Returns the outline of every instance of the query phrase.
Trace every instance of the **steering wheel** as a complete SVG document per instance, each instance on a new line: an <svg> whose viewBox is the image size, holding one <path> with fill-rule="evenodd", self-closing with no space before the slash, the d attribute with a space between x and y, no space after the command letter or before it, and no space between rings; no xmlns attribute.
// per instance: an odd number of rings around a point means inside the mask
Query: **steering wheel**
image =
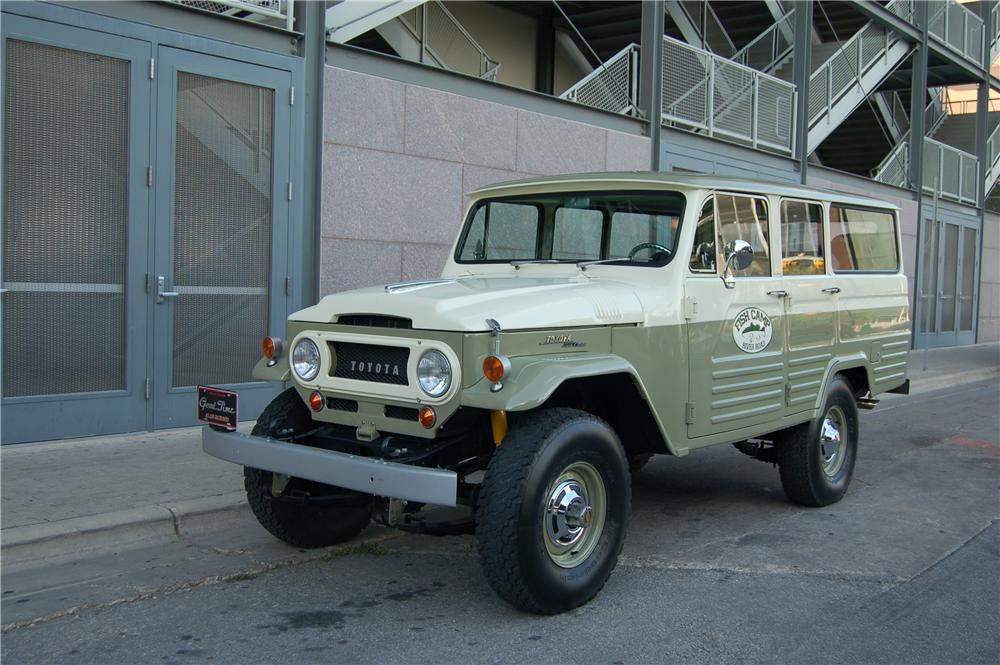
<svg viewBox="0 0 1000 665"><path fill-rule="evenodd" d="M644 249L657 249L669 254L673 253L671 249L660 244L651 242L645 242L647 243L642 243L635 246L629 251L628 256L629 260L633 259L635 254Z"/></svg>

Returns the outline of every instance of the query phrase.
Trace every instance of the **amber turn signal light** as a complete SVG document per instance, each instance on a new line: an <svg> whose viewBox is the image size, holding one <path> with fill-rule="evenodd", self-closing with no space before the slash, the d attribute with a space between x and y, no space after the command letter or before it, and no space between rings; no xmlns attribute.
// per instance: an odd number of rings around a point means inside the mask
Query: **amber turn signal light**
<svg viewBox="0 0 1000 665"><path fill-rule="evenodd" d="M419 409L418 419L421 425L429 430L436 422L436 414L433 408L428 406L424 406Z"/></svg>
<svg viewBox="0 0 1000 665"><path fill-rule="evenodd" d="M262 344L262 352L264 356L269 359L273 359L281 354L281 348L282 344L280 339L268 336L263 339Z"/></svg>
<svg viewBox="0 0 1000 665"><path fill-rule="evenodd" d="M309 406L315 413L322 409L324 401L322 395L317 391L315 391L310 394L309 399Z"/></svg>
<svg viewBox="0 0 1000 665"><path fill-rule="evenodd" d="M492 383L499 383L506 375L510 369L510 360L505 356L489 355L484 359L482 367L484 376Z"/></svg>

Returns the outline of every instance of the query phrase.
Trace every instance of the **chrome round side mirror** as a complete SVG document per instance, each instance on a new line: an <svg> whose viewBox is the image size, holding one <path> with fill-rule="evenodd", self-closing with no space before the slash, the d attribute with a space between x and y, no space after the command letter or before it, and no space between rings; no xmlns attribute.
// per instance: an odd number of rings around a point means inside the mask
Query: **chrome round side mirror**
<svg viewBox="0 0 1000 665"><path fill-rule="evenodd" d="M721 278L726 288L734 288L735 284L735 279L730 273L731 270L744 270L752 264L754 257L754 252L752 246L746 240L736 239L727 243L724 249L724 253L726 257L725 269Z"/></svg>

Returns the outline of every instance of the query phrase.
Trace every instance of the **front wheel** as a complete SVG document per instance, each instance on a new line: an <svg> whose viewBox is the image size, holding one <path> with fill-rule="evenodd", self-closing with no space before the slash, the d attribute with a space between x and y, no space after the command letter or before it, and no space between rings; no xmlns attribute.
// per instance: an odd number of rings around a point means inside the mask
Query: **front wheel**
<svg viewBox="0 0 1000 665"><path fill-rule="evenodd" d="M604 421L576 409L549 409L526 416L509 432L490 462L480 491L476 512L478 548L483 572L491 587L505 600L520 609L539 614L556 614L587 603L601 590L615 566L625 537L631 494L628 462L617 436Z"/></svg>
<svg viewBox="0 0 1000 665"><path fill-rule="evenodd" d="M780 476L785 493L792 502L802 505L818 507L828 505L840 500L847 491L852 476L857 454L859 434L858 411L851 385L839 374L831 383L819 418L786 431L776 441Z"/></svg>
<svg viewBox="0 0 1000 665"><path fill-rule="evenodd" d="M326 485L297 478L276 479L271 472L244 467L244 483L250 508L261 525L274 536L291 545L304 548L319 548L346 541L360 533L370 522L371 501L369 497ZM277 396L264 410L252 431L253 435L281 439L305 430L312 425L310 414L303 401L296 391L290 388ZM291 500L291 494L321 496L330 503L325 505Z"/></svg>

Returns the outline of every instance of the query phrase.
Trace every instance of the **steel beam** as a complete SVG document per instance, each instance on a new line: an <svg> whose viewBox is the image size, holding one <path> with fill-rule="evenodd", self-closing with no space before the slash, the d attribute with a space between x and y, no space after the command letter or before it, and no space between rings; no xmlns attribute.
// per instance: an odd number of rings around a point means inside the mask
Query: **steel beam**
<svg viewBox="0 0 1000 665"><path fill-rule="evenodd" d="M795 35L793 46L793 82L796 86L795 133L795 145L794 156L799 165L800 183L807 184L808 156L808 115L809 83L811 71L811 40L813 17L813 0L803 0L796 4L794 17Z"/></svg>
<svg viewBox="0 0 1000 665"><path fill-rule="evenodd" d="M648 121L648 130L651 140L651 152L650 167L653 172L661 170L662 112L662 69L665 8L663 0L650 0L642 3L641 26L641 42L639 76L639 102L640 110Z"/></svg>
<svg viewBox="0 0 1000 665"><path fill-rule="evenodd" d="M918 28L919 37L918 41L919 45L913 53L913 64L911 72L911 93L909 167L908 179L911 186L915 188L917 205L917 227L914 263L914 285L911 311L915 314L910 320L917 322L911 333L911 346L915 346L919 338L923 316L923 307L920 299L922 270L926 268L921 264L924 250L923 189L923 153L925 129L925 109L927 96L928 28L928 7L926 2L914 2L914 22Z"/></svg>

